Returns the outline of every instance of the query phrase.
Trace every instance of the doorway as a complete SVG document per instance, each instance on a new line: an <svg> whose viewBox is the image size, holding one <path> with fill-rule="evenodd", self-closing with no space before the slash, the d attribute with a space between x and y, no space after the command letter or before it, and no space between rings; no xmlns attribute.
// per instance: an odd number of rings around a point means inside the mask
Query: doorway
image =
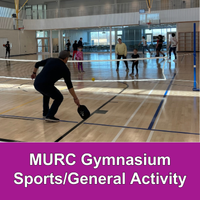
<svg viewBox="0 0 200 200"><path fill-rule="evenodd" d="M153 35L151 34L146 34L146 40L148 45L153 44Z"/></svg>
<svg viewBox="0 0 200 200"><path fill-rule="evenodd" d="M38 53L46 53L50 52L49 49L49 38L37 38L37 49Z"/></svg>

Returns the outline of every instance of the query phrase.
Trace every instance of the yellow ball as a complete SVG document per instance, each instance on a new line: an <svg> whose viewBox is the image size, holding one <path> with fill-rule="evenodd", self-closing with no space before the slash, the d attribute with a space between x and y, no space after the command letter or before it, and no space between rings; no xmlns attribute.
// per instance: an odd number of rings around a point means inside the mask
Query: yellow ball
<svg viewBox="0 0 200 200"><path fill-rule="evenodd" d="M92 81L95 81L95 78L92 78Z"/></svg>

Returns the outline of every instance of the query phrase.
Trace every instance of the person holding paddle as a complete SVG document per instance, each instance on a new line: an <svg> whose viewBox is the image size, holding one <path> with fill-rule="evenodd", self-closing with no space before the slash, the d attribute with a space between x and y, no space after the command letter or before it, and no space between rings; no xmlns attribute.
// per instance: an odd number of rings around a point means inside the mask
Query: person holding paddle
<svg viewBox="0 0 200 200"><path fill-rule="evenodd" d="M74 90L71 80L71 75L69 70L66 64L70 55L71 54L67 51L63 51L59 53L59 58L49 58L36 63L35 66L33 73L31 76L32 79L35 79L34 85L35 89L43 95L43 116L47 122L57 122L61 121L59 119L55 118L55 114L57 113L58 109L61 104L63 100L63 96L61 93L54 85L59 79L64 78L64 80L67 86L69 91L73 98L75 103L78 107L80 107L80 103L78 98ZM43 70L40 73L36 78L36 73L37 71L40 66L44 66ZM49 108L49 104L50 98L54 99L54 101L51 107L52 108Z"/></svg>

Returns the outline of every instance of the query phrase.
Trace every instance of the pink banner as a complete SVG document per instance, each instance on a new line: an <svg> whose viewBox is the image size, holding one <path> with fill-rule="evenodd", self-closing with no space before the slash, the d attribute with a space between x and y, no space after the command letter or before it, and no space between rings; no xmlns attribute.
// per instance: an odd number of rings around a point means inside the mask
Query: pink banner
<svg viewBox="0 0 200 200"><path fill-rule="evenodd" d="M165 144L119 143L57 143L36 144L22 143L13 143L15 144L2 143L0 146L0 154L1 166L0 177L1 199L6 200L20 199L21 200L47 200L69 199L77 200L81 199L92 200L113 199L117 200L134 199L144 200L148 199L157 200L167 200L171 199L192 200L200 199L199 189L200 187L200 144L171 144L163 143Z"/></svg>

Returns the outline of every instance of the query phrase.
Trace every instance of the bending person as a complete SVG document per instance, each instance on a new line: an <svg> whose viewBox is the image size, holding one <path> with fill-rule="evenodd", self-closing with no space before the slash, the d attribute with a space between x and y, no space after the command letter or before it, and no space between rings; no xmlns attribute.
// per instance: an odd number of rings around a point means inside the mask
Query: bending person
<svg viewBox="0 0 200 200"><path fill-rule="evenodd" d="M35 66L33 73L31 76L32 79L35 79L34 86L36 90L40 92L43 96L43 117L44 117L46 121L53 122L57 122L60 120L56 118L55 117L56 112L57 114L58 109L61 104L63 100L63 96L61 93L54 85L59 79L64 78L64 80L67 86L70 93L74 99L74 101L79 107L80 105L79 100L73 88L73 86L71 80L71 75L69 70L66 64L68 60L69 56L69 52L65 51L63 51L59 54L59 58L50 58L36 63ZM38 69L40 66L44 66L44 67L40 74L36 77L36 73ZM54 101L50 109L49 108L49 104L50 98L54 99Z"/></svg>

